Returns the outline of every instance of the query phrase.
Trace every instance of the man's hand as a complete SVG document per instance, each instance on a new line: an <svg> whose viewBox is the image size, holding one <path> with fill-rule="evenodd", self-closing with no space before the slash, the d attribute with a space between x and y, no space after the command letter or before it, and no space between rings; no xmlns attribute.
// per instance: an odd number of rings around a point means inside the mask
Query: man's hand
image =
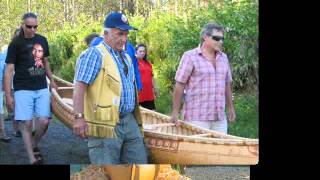
<svg viewBox="0 0 320 180"><path fill-rule="evenodd" d="M7 95L6 98L6 104L7 108L9 111L14 112L14 100L12 96L11 95Z"/></svg>
<svg viewBox="0 0 320 180"><path fill-rule="evenodd" d="M50 82L50 92L52 88L53 90L53 88L57 90L58 88L58 86L56 85L54 80L52 79Z"/></svg>
<svg viewBox="0 0 320 180"><path fill-rule="evenodd" d="M73 127L73 131L74 133L82 138L87 138L88 128L88 126L84 118L78 118L80 119L76 119L74 124Z"/></svg>
<svg viewBox="0 0 320 180"><path fill-rule="evenodd" d="M236 116L235 111L233 107L229 108L228 109L228 121L230 122L234 122L236 118Z"/></svg>
<svg viewBox="0 0 320 180"><path fill-rule="evenodd" d="M173 123L177 126L179 126L181 124L178 119L178 115L174 114L173 113L170 119L171 122Z"/></svg>

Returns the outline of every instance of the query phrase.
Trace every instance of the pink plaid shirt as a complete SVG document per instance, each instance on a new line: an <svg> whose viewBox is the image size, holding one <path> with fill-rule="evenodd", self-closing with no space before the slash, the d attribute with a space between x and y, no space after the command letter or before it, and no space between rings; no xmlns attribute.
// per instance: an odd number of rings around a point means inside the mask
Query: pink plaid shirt
<svg viewBox="0 0 320 180"><path fill-rule="evenodd" d="M201 121L214 121L223 120L226 118L225 111L225 84L232 81L231 71L227 56L222 52L217 53L216 60L216 70L213 66L213 64L202 55L200 47L199 47L192 50L185 52L182 57L176 74L175 79L177 82L186 83L185 92L186 92L185 101L183 109L184 119L186 121L190 121L194 120Z"/></svg>

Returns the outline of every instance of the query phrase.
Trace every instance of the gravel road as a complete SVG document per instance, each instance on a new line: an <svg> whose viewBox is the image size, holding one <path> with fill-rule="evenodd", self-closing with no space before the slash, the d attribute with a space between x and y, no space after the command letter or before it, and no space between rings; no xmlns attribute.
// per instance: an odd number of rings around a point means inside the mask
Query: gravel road
<svg viewBox="0 0 320 180"><path fill-rule="evenodd" d="M59 120L53 119L46 134L40 142L39 146L44 158L44 164L88 164L89 161L87 145L85 141L75 136L70 129L65 126ZM194 180L233 180L250 179L250 166L187 166L184 174ZM21 136L19 138L12 136L12 121L5 121L6 132L11 136L11 142L9 143L0 142L0 164L29 164L27 155Z"/></svg>
<svg viewBox="0 0 320 180"><path fill-rule="evenodd" d="M43 137L39 144L39 148L44 158L44 164L85 164L89 163L88 151L86 142L73 134L72 131L59 121L55 119L53 119L50 124L47 133ZM6 143L0 142L0 164L29 164L27 153L25 149L23 141L21 137L16 137L12 136L12 121L5 121L5 125L7 134L11 136L11 143Z"/></svg>

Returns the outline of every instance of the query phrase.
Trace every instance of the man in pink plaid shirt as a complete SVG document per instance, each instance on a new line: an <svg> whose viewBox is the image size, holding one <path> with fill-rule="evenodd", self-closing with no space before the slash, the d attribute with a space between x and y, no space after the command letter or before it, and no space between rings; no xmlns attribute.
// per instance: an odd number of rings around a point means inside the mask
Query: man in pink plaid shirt
<svg viewBox="0 0 320 180"><path fill-rule="evenodd" d="M221 132L227 134L227 118L225 112L225 104L227 104L228 112L228 121L232 122L235 121L236 116L232 100L232 90L231 85L232 79L230 67L227 56L221 51L224 37L224 31L222 26L213 23L209 23L204 26L201 32L200 39L201 42L199 47L188 51L183 54L175 78L176 82L173 97L173 104L171 120L179 126L178 118L181 100L184 90L185 92L185 98L183 110L184 120L201 127Z"/></svg>

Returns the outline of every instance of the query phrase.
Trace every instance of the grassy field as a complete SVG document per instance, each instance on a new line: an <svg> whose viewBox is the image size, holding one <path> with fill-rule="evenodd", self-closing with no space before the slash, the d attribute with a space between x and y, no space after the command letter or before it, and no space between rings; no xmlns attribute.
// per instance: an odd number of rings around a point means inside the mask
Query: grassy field
<svg viewBox="0 0 320 180"><path fill-rule="evenodd" d="M259 118L258 113L258 96L255 94L242 93L240 94L235 94L234 100L234 104L237 118L236 117L236 122L233 123L229 123L228 132L230 134L243 137L254 138L258 138L258 122ZM157 111L161 112L161 113L169 115L171 114L172 102L172 97L169 93L161 92L161 94L159 98L157 98L156 103Z"/></svg>

